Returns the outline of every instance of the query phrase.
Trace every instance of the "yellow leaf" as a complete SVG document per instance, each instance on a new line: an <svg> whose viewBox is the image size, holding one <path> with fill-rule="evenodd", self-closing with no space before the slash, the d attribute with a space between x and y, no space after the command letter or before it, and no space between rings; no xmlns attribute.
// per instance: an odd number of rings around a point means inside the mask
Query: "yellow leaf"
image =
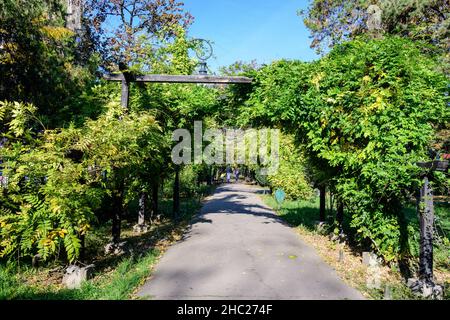
<svg viewBox="0 0 450 320"><path fill-rule="evenodd" d="M62 40L70 37L74 35L74 33L70 30L66 28L62 27L45 26L41 28L42 32L49 37L55 40Z"/></svg>

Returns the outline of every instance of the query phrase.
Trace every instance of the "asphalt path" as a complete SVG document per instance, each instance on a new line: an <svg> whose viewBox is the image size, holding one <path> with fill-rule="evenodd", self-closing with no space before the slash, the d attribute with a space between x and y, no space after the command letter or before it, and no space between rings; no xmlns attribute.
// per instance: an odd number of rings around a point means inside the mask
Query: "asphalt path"
<svg viewBox="0 0 450 320"><path fill-rule="evenodd" d="M230 184L218 188L215 193L204 206L199 216L194 219L190 228L183 239L171 247L161 259L152 277L140 290L138 294L141 298L161 300L322 300L364 299L359 292L345 284L337 275L335 271L320 258L313 248L301 241L295 230L287 225L268 207L263 202L259 195L263 190L256 187L239 184Z"/></svg>

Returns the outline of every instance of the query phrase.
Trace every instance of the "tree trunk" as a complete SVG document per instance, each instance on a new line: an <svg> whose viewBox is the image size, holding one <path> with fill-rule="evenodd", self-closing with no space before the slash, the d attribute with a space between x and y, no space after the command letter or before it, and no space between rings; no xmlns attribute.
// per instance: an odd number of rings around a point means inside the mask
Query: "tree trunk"
<svg viewBox="0 0 450 320"><path fill-rule="evenodd" d="M159 185L158 181L154 181L156 182L153 182L152 191L152 215L150 219L151 222L154 216L155 218L158 214L159 209L158 205L159 199Z"/></svg>
<svg viewBox="0 0 450 320"><path fill-rule="evenodd" d="M139 227L145 225L145 218L146 206L146 202L148 194L146 192L142 192L140 193L139 202L138 223Z"/></svg>
<svg viewBox="0 0 450 320"><path fill-rule="evenodd" d="M180 211L180 168L177 166L175 170L175 178L173 192L173 212L175 220L179 219Z"/></svg>
<svg viewBox="0 0 450 320"><path fill-rule="evenodd" d="M320 222L325 222L326 220L326 187L325 185L321 185L320 188Z"/></svg>
<svg viewBox="0 0 450 320"><path fill-rule="evenodd" d="M334 199L333 194L330 189L330 194L329 199L330 203L328 204L330 205L329 210L329 215L332 216L333 216L334 204Z"/></svg>
<svg viewBox="0 0 450 320"><path fill-rule="evenodd" d="M119 195L115 195L113 201L114 206L113 206L112 227L112 242L117 245L120 241L121 230L122 208L122 200L120 196Z"/></svg>
<svg viewBox="0 0 450 320"><path fill-rule="evenodd" d="M216 181L220 181L220 177L222 173L221 170L217 169L216 172L216 177L215 175Z"/></svg>
<svg viewBox="0 0 450 320"><path fill-rule="evenodd" d="M113 201L112 199L113 204L112 227L112 241L115 245L116 244L120 243L121 229L121 224L123 209L124 184L124 181L122 181L119 186L118 190L115 190L113 196Z"/></svg>
<svg viewBox="0 0 450 320"><path fill-rule="evenodd" d="M428 283L433 283L433 235L434 216L433 193L428 177L424 176L423 186L420 191L420 195L418 203L418 210L420 222L420 258L419 275L420 279Z"/></svg>
<svg viewBox="0 0 450 320"><path fill-rule="evenodd" d="M213 185L212 184L214 173L214 168L212 167L208 169L209 175L208 173L207 180L207 185L209 186Z"/></svg>
<svg viewBox="0 0 450 320"><path fill-rule="evenodd" d="M85 235L80 235L81 246L80 251L80 258L79 258L81 262L85 262L86 258L86 246Z"/></svg>
<svg viewBox="0 0 450 320"><path fill-rule="evenodd" d="M344 205L340 199L338 202L338 205L336 219L339 225L339 227L341 230L342 232L342 228L344 217Z"/></svg>
<svg viewBox="0 0 450 320"><path fill-rule="evenodd" d="M74 33L78 33L81 28L81 18L83 14L82 9L82 5L81 0L66 0L66 19L65 17L66 23L66 28L74 32Z"/></svg>
<svg viewBox="0 0 450 320"><path fill-rule="evenodd" d="M399 226L400 236L400 252L399 256L398 261L400 272L404 279L408 279L412 278L412 274L409 263L410 259L410 251L409 240L408 223L404 211L403 212L401 203L397 203L399 204L396 206L398 214L397 218Z"/></svg>

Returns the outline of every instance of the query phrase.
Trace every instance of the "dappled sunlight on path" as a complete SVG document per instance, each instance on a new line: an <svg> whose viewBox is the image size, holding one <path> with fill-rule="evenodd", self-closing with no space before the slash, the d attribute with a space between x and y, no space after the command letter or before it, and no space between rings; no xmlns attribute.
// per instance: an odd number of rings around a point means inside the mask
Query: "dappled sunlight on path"
<svg viewBox="0 0 450 320"><path fill-rule="evenodd" d="M182 241L170 248L160 262L153 277L140 289L139 296L151 299L364 299L360 293L346 285L327 264L322 261L314 250L300 240L292 228L285 223L268 207L263 203L259 196L263 192L260 188L238 184L220 186L216 192L205 205L199 216L194 219L191 227Z"/></svg>

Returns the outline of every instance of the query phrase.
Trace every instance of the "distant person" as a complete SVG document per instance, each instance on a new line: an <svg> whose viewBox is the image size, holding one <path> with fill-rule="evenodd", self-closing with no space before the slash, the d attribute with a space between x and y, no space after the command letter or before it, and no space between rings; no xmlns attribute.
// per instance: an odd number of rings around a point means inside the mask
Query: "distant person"
<svg viewBox="0 0 450 320"><path fill-rule="evenodd" d="M232 170L230 166L229 165L226 169L227 183L230 183L231 181Z"/></svg>
<svg viewBox="0 0 450 320"><path fill-rule="evenodd" d="M226 176L225 172L224 174L223 172L220 176L219 181L220 179L220 183L224 183Z"/></svg>
<svg viewBox="0 0 450 320"><path fill-rule="evenodd" d="M238 167L236 167L235 170L235 178L237 184L239 181L239 179L240 171Z"/></svg>

